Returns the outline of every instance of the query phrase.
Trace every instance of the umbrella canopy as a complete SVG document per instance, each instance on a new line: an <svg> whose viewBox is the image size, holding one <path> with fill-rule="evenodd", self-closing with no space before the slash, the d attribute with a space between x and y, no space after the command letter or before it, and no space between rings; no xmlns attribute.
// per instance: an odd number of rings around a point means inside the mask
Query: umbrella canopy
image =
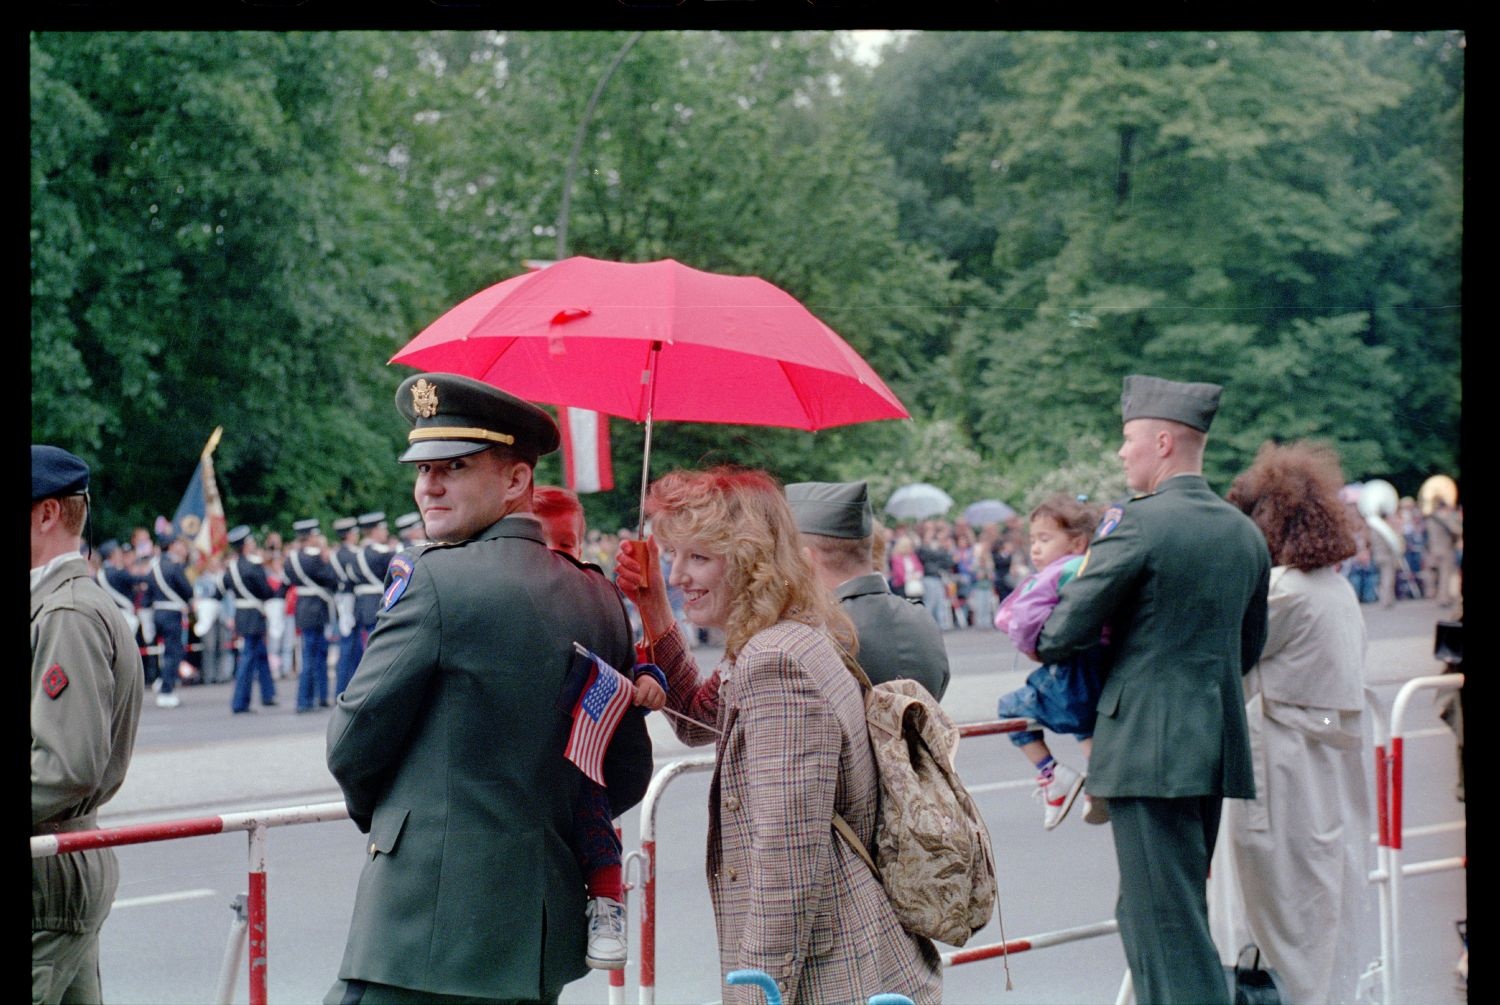
<svg viewBox="0 0 1500 1005"><path fill-rule="evenodd" d="M914 483L898 488L884 506L885 512L899 519L922 519L943 515L954 505L953 499L941 489L928 483Z"/></svg>
<svg viewBox="0 0 1500 1005"><path fill-rule="evenodd" d="M668 259L645 263L610 262L579 256L503 281L454 306L403 347L389 362L476 377L527 400L587 409L638 421L657 419L763 425L813 430L877 419L910 417L898 398L846 342L787 292L757 277L707 273Z"/></svg>
<svg viewBox="0 0 1500 1005"><path fill-rule="evenodd" d="M992 524L1000 524L1017 514L1012 507L1000 500L994 499L984 499L971 504L965 508L963 515L966 522L974 527L982 527Z"/></svg>

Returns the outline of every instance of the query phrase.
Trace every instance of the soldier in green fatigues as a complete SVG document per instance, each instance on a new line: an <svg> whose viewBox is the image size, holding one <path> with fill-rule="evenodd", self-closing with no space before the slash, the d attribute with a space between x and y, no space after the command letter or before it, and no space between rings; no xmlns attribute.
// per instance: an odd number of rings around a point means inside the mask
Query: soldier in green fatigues
<svg viewBox="0 0 1500 1005"><path fill-rule="evenodd" d="M356 825L370 835L367 861L359 882L346 952L327 1002L555 1002L565 984L585 975L585 885L573 850L574 808L582 773L562 756L571 729L570 709L560 699L576 641L618 668L634 663L630 627L618 590L598 571L550 550L530 510L535 459L559 446L558 426L541 409L467 377L429 372L404 381L396 405L413 426L402 461L416 465L415 495L431 545L393 557L379 614L357 672L338 701L328 731L328 761ZM632 709L621 723L604 762L612 810L622 813L642 798L651 772L650 745L641 710Z"/></svg>
<svg viewBox="0 0 1500 1005"><path fill-rule="evenodd" d="M1134 499L1106 513L1077 576L1065 588L1039 639L1038 656L1052 663L1095 643L1104 624L1110 625L1112 658L1100 698L1087 789L1093 799L1107 798L1121 878L1117 917L1137 1000L1142 1005L1229 1002L1228 989L1207 922L1206 883L1223 798L1253 798L1254 790L1241 678L1257 661L1266 638L1270 556L1265 540L1251 520L1211 491L1202 475L1202 450L1222 389L1216 385L1129 376L1123 391L1124 444L1119 452Z"/></svg>
<svg viewBox="0 0 1500 1005"><path fill-rule="evenodd" d="M120 789L130 762L143 698L143 669L134 634L118 607L93 578L79 547L88 507L89 470L81 459L55 446L32 445L31 572L31 835L55 834L97 829L96 810ZM97 848L32 860L32 999L33 1003L100 1002L102 998L98 961L99 931L112 906L120 872L114 849Z"/></svg>

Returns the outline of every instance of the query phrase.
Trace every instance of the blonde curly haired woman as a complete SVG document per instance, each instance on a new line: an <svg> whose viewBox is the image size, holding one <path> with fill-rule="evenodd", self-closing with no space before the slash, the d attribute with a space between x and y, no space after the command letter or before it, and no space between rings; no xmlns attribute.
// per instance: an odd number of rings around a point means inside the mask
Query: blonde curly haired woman
<svg viewBox="0 0 1500 1005"><path fill-rule="evenodd" d="M854 629L800 552L798 531L780 485L764 471L723 467L670 473L651 485L646 506L654 534L617 558L617 583L642 612L645 632L670 683L668 702L679 738L691 745L717 744L715 773L710 792L707 874L718 939L722 975L743 967L764 970L776 980L787 1003L861 1003L877 992L899 992L922 1004L941 1001L940 957L930 941L908 934L896 919L881 884L833 829L833 815L841 813L868 847L874 837L879 786L859 686L843 663L838 647L855 650ZM689 622L725 632L725 658L703 679L672 617L656 551L659 542L671 557L670 583L682 591ZM760 1002L758 988L724 985L724 1002Z"/></svg>

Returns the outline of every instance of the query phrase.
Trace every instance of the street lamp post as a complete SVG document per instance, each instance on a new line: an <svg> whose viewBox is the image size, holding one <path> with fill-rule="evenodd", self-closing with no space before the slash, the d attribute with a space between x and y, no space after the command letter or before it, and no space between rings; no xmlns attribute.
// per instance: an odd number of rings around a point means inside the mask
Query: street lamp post
<svg viewBox="0 0 1500 1005"><path fill-rule="evenodd" d="M590 97L576 131L567 166L562 191L561 207L558 220L556 243L556 260L567 258L567 239L572 189L578 161L590 121L603 90L629 51L643 35L644 31L638 30L630 35L615 55L611 63L598 82Z"/></svg>

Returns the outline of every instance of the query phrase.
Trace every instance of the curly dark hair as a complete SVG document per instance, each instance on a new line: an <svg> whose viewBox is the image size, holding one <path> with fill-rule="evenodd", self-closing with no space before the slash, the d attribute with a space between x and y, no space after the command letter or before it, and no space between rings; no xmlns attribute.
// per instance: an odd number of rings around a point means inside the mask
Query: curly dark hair
<svg viewBox="0 0 1500 1005"><path fill-rule="evenodd" d="M1315 441L1298 441L1288 444L1264 443L1250 468L1234 479L1226 499L1251 517L1264 534L1275 564L1308 571L1334 564L1356 553L1355 526L1339 494L1344 481L1339 456L1331 446Z"/></svg>

